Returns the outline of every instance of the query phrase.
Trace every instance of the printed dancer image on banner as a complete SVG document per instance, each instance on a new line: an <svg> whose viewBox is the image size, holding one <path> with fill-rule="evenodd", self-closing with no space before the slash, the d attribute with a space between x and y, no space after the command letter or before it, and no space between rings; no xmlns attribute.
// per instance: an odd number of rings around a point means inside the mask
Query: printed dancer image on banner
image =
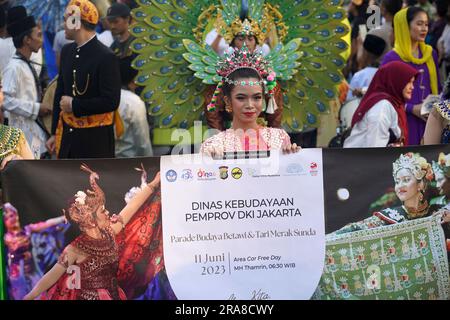
<svg viewBox="0 0 450 320"><path fill-rule="evenodd" d="M313 299L449 299L449 276L448 253L449 248L450 147L445 145L421 147L321 150L322 161L301 162L303 150L291 157L279 176L270 175L259 168L229 165L228 160L214 160L212 168L190 161L180 169L173 167L161 173L161 182L172 188L185 185L182 192L166 200L155 179L160 170L160 158L151 158L79 161L15 161L10 163L2 173L3 203L10 203L8 215L2 214L2 222L15 232L18 222L24 239L16 249L19 255L9 260L7 251L2 254L8 298L14 300L13 285L23 283L24 298L71 299L173 299L188 297L189 292L173 281L187 279L184 264L194 264L207 273L213 271L207 266L224 258L220 250L194 253L189 261L177 261L175 257L164 256L169 246L163 247L163 233L161 209L166 201L182 204L181 197L192 195L205 185L216 184L205 197L197 196L189 202L192 211L168 212L171 220L183 219L192 228L220 224L230 226L237 221L200 221L203 212L224 211L211 208L219 205L224 186L232 187L229 191L250 197L256 210L267 211L260 218L267 230L279 229L283 218L294 222L289 228L296 229L294 223L305 220L308 208L317 209L317 201L323 204L325 213L323 261L317 275L318 286L314 290ZM254 194L257 185L271 193L275 185L264 180L284 182L302 216L283 217L283 210L293 202L278 195L264 198L271 201L263 203ZM40 293L39 284L45 276L33 282L36 272L13 278L17 270L42 270L41 275L49 274L56 265L63 280L57 280ZM71 225L60 224L68 230L56 234L24 231L40 231L36 226L62 216L65 209ZM299 201L296 193L311 193L312 183L305 186L306 180L323 180L323 200ZM285 246L279 250L271 245L253 248L254 250L285 252L284 257L290 256L296 267L306 259ZM103 253L108 263L99 265L102 269L86 269L87 260L103 262L98 253ZM288 287L287 299L299 296L298 287ZM221 240L205 237L204 241L221 249ZM129 203L141 195L146 199L137 208ZM166 258L171 261L171 275L166 274ZM249 270L233 271L261 273L266 271L247 267ZM108 229L123 229L116 235L101 230ZM183 242L174 242L170 245L175 249L185 246ZM90 191L104 195L94 202ZM232 188L245 181L251 183L245 188ZM254 298L268 298L260 291L256 290ZM251 219L238 219L242 229ZM260 204L281 206L266 210ZM265 263L256 264L240 263L255 267ZM282 278L270 276L267 281ZM120 220L121 212L129 213ZM241 196L227 200L243 200ZM82 212L86 219L78 219ZM237 300L245 296L233 295ZM233 239L228 241L254 241ZM81 224L84 232L76 226Z"/></svg>
<svg viewBox="0 0 450 320"><path fill-rule="evenodd" d="M159 158L142 158L129 160L69 161L38 162L26 161L13 163L3 174L5 200L15 204L23 225L28 225L64 214L70 225L62 242L57 257L51 266L42 272L40 278L30 286L21 286L26 295L19 297L10 294L9 299L172 299L175 297L166 279L162 254L159 178ZM14 287L14 277L8 276L7 282L8 290Z"/></svg>
<svg viewBox="0 0 450 320"><path fill-rule="evenodd" d="M449 153L449 148L441 146L431 146L416 148L358 149L339 152L328 150L325 159L325 197L327 224L327 241L324 273L314 298L323 299L449 299L449 278L448 255L450 232L450 215L448 204L442 201L438 205L434 199L439 196L441 200L446 190L436 178L437 167L445 170L446 161L442 152ZM430 164L439 159L439 164Z"/></svg>

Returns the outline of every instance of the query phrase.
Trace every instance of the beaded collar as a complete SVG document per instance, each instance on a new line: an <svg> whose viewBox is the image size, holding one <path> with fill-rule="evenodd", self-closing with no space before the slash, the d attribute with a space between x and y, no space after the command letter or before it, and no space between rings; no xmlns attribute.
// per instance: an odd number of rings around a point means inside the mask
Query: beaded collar
<svg viewBox="0 0 450 320"><path fill-rule="evenodd" d="M0 125L0 160L2 160L11 153L16 152L19 144L20 138L22 133L20 129L7 126L3 125Z"/></svg>

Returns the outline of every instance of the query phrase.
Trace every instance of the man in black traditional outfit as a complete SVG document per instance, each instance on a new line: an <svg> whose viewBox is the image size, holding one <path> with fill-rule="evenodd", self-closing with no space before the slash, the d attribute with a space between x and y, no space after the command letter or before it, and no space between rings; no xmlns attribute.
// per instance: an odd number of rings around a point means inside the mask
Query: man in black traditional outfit
<svg viewBox="0 0 450 320"><path fill-rule="evenodd" d="M99 16L96 7L89 0L73 0L69 3L65 16L65 30L66 38L76 42L64 46L61 52L61 62L54 102L52 129L52 136L47 143L48 148L56 151L58 158L113 158L115 149L114 125L116 125L116 134L120 135L123 127L117 109L119 105L121 84L118 59L111 50L97 40L95 30Z"/></svg>

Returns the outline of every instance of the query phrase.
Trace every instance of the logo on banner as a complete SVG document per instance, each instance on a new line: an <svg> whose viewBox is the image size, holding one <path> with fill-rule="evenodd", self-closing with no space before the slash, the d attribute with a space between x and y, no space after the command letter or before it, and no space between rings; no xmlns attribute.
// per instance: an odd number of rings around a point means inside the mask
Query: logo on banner
<svg viewBox="0 0 450 320"><path fill-rule="evenodd" d="M247 173L248 171L249 176L254 177L258 177L258 170L255 168L249 167L251 168L247 168Z"/></svg>
<svg viewBox="0 0 450 320"><path fill-rule="evenodd" d="M311 162L310 167L310 172L311 176L317 176L318 172L318 166L316 162Z"/></svg>
<svg viewBox="0 0 450 320"><path fill-rule="evenodd" d="M229 174L228 176L228 166L222 166L220 167L219 168L220 174L220 178L224 180L228 178Z"/></svg>
<svg viewBox="0 0 450 320"><path fill-rule="evenodd" d="M303 167L300 164L296 163L292 163L288 165L286 169L286 175L302 175L306 174L304 171Z"/></svg>
<svg viewBox="0 0 450 320"><path fill-rule="evenodd" d="M185 169L182 171L181 178L182 180L187 181L192 181L193 179L193 173L191 169Z"/></svg>
<svg viewBox="0 0 450 320"><path fill-rule="evenodd" d="M239 179L241 178L243 173L241 168L236 167L232 169L231 174L232 172L232 177L235 179Z"/></svg>
<svg viewBox="0 0 450 320"><path fill-rule="evenodd" d="M208 171L201 169L200 168L197 172L197 176L198 180L215 180L216 178L216 174L217 173Z"/></svg>
<svg viewBox="0 0 450 320"><path fill-rule="evenodd" d="M177 178L177 174L176 171L172 170L170 170L166 172L166 178L168 182L175 182Z"/></svg>

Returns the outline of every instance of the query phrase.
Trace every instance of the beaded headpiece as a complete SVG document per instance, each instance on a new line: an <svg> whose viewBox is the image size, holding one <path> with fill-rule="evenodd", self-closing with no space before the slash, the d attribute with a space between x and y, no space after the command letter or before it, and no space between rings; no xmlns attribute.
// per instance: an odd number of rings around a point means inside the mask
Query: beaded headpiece
<svg viewBox="0 0 450 320"><path fill-rule="evenodd" d="M433 106L445 120L450 120L450 99L446 99L448 100L442 100L433 104Z"/></svg>
<svg viewBox="0 0 450 320"><path fill-rule="evenodd" d="M431 181L434 177L432 169L430 164L425 158L421 157L419 153L414 153L408 152L410 153L402 154L393 164L393 176L395 180L396 174L402 169L408 169L414 176L417 180L421 180L425 178L427 180Z"/></svg>
<svg viewBox="0 0 450 320"><path fill-rule="evenodd" d="M444 83L442 91L440 95L440 101L434 103L433 106L444 119L449 120L450 120L450 77L448 77Z"/></svg>
<svg viewBox="0 0 450 320"><path fill-rule="evenodd" d="M17 128L6 126L0 123L0 161L4 159L7 156L17 151L20 141L21 137L23 134L21 130Z"/></svg>
<svg viewBox="0 0 450 320"><path fill-rule="evenodd" d="M243 47L240 50L231 48L226 52L224 57L218 61L216 71L218 75L222 77L222 80L218 83L210 104L207 107L208 111L214 111L217 98L221 91L224 83L243 86L247 85L251 86L260 85L264 87L266 95L267 93L271 99L269 101L269 105L266 111L268 113L273 113L277 108L273 95L276 84L276 74L273 70L268 60L263 57L261 50L255 50L254 52L250 52L244 43ZM243 81L231 80L228 76L239 69L254 69L260 76L260 81Z"/></svg>
<svg viewBox="0 0 450 320"><path fill-rule="evenodd" d="M91 188L84 191L78 191L69 203L67 210L63 210L65 216L67 220L77 223L80 227L82 229L93 225L94 221L92 214L94 212L101 206L105 204L105 194L95 181L99 179L98 174L90 169L86 164L82 164L80 169L91 174L89 179Z"/></svg>
<svg viewBox="0 0 450 320"><path fill-rule="evenodd" d="M11 203L8 202L3 204L3 214L4 218L6 216L8 211L12 212L16 215L18 215L18 211L17 210Z"/></svg>

